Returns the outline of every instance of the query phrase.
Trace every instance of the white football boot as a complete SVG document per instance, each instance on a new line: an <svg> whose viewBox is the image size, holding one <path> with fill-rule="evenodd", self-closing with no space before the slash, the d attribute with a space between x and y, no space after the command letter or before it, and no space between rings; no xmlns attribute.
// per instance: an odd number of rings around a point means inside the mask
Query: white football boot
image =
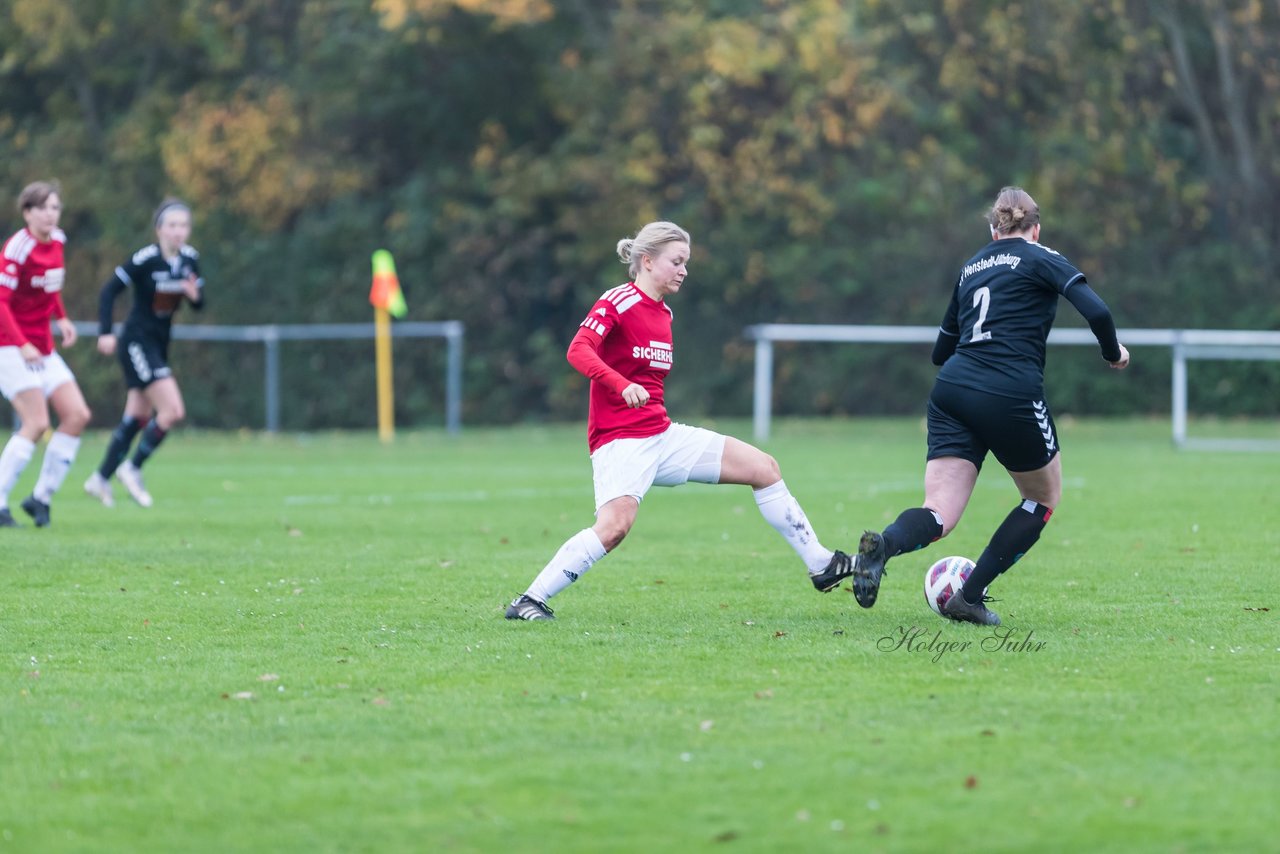
<svg viewBox="0 0 1280 854"><path fill-rule="evenodd" d="M143 508L150 508L153 503L153 499L146 489L143 480L141 471L129 461L124 461L117 470L116 475L134 500Z"/></svg>
<svg viewBox="0 0 1280 854"><path fill-rule="evenodd" d="M115 506L115 500L110 482L95 470L84 485L84 489L87 494L97 499L106 507L111 508Z"/></svg>

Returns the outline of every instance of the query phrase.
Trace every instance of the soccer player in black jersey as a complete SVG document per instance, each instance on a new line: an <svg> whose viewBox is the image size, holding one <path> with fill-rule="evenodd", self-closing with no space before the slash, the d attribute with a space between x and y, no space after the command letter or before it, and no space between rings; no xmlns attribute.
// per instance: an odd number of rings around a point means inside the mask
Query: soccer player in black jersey
<svg viewBox="0 0 1280 854"><path fill-rule="evenodd" d="M928 443L924 506L903 511L882 533L867 531L861 540L854 582L856 601L866 609L875 603L885 563L894 556L920 549L952 532L967 505L988 450L1007 469L1022 498L994 534L961 591L950 598L942 612L951 619L998 626L1000 617L985 606L984 590L1035 544L1061 497L1062 471L1056 429L1042 390L1046 343L1061 295L1087 320L1101 347L1102 357L1116 370L1128 366L1130 353L1119 343L1110 310L1088 285L1083 274L1058 253L1040 244L1039 207L1021 187L1002 188L988 216L993 240L962 267L935 344L932 361L941 367L927 406Z"/></svg>
<svg viewBox="0 0 1280 854"><path fill-rule="evenodd" d="M104 285L100 294L98 351L105 355L118 354L128 389L123 419L113 433L101 464L85 483L85 491L107 506L115 505L109 479L115 474L139 506L150 507L153 503L139 471L171 429L186 416L182 395L167 361L172 317L186 299L197 309L203 308L203 286L197 252L186 243L191 231L191 212L180 200L168 199L160 205L153 217L157 241L137 251ZM114 300L126 287L134 289L134 306L125 322L119 343L111 331ZM142 435L131 460L125 460L133 439L141 431Z"/></svg>

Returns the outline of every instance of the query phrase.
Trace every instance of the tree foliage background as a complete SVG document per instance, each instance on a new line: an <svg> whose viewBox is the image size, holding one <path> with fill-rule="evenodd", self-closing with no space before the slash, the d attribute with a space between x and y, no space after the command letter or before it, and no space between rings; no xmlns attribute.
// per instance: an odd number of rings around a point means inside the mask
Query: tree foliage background
<svg viewBox="0 0 1280 854"><path fill-rule="evenodd" d="M365 320L372 249L394 252L413 319L460 319L467 323L466 420L480 422L583 417L586 386L562 355L589 303L625 276L612 247L652 218L680 221L695 237L690 281L675 301L678 367L669 385L669 407L683 417L749 411L751 349L741 329L759 321L937 324L959 265L987 240L982 213L1002 184L1023 184L1040 202L1045 240L1084 270L1124 327L1278 328L1280 305L1274 294L1280 236L1280 2L1273 0L388 0L0 0L0 175L12 198L29 180L56 177L63 184L72 315L95 317L98 287L130 252L152 239L150 212L169 193L192 202L210 306L183 322L290 323ZM933 371L924 348L794 346L779 349L779 410L803 414L919 412ZM286 427L367 426L372 422L372 359L367 345L285 346ZM1095 351L1052 349L1048 389L1059 413L1167 412L1168 352L1137 349L1131 376L1102 371ZM226 345L175 344L174 358L196 424L221 427L261 424L260 352ZM1212 365L1192 394L1197 410L1280 413L1274 364ZM406 425L439 421L444 348L418 341L397 347L398 418ZM123 398L116 368L85 343L67 354L105 424ZM9 206L7 234L22 224ZM1080 324L1067 305L1059 323Z"/></svg>

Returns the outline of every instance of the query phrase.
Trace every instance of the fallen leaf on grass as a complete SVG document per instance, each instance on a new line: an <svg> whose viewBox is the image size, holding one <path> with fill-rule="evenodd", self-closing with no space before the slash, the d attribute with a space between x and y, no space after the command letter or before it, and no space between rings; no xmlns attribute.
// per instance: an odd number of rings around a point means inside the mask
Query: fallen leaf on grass
<svg viewBox="0 0 1280 854"><path fill-rule="evenodd" d="M374 705L384 707L389 706L389 702L384 696L379 696L372 699L371 702Z"/></svg>
<svg viewBox="0 0 1280 854"><path fill-rule="evenodd" d="M220 696L224 699L249 700L255 699L253 692L244 691L231 694L225 693Z"/></svg>
<svg viewBox="0 0 1280 854"><path fill-rule="evenodd" d="M700 723L700 730L703 732L708 732L713 728L714 724L714 720L705 720Z"/></svg>
<svg viewBox="0 0 1280 854"><path fill-rule="evenodd" d="M713 838L713 842L730 842L736 840L738 837L738 833L733 830L728 830L719 834Z"/></svg>
<svg viewBox="0 0 1280 854"><path fill-rule="evenodd" d="M775 631L774 636L776 638L780 638L784 637L788 634L783 631Z"/></svg>
<svg viewBox="0 0 1280 854"><path fill-rule="evenodd" d="M766 689L764 690L755 692L755 698L760 699L765 699L773 697L773 691L770 689Z"/></svg>
<svg viewBox="0 0 1280 854"><path fill-rule="evenodd" d="M977 788L978 784L978 780L976 776L970 774L966 779L964 784L966 788L971 789Z"/></svg>
<svg viewBox="0 0 1280 854"><path fill-rule="evenodd" d="M1245 611L1260 612L1269 612L1271 608L1267 607L1245 607L1244 609Z"/></svg>
<svg viewBox="0 0 1280 854"><path fill-rule="evenodd" d="M280 679L279 675L272 673L264 673L259 676L257 680L264 682L269 682L276 681Z"/></svg>

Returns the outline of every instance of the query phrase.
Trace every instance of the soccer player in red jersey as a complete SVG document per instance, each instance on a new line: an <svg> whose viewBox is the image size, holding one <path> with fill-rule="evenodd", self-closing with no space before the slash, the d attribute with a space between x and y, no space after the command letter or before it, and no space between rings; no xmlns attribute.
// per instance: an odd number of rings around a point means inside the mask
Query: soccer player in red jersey
<svg viewBox="0 0 1280 854"><path fill-rule="evenodd" d="M640 501L652 485L675 486L689 482L751 485L760 512L803 559L815 588L826 593L854 573L854 562L848 554L823 547L798 503L785 486L775 458L735 438L671 421L663 403L664 382L673 365L672 313L665 299L679 291L686 277L690 250L690 234L671 222L653 222L617 244L618 256L628 265L632 281L605 292L588 313L567 350L568 362L590 379L588 437L595 482L596 522L568 539L525 591L505 610L507 619L553 619L546 603L622 542L636 520Z"/></svg>
<svg viewBox="0 0 1280 854"><path fill-rule="evenodd" d="M70 369L54 348L50 320L55 317L65 346L72 346L78 338L73 324L68 320L61 296L65 273L63 249L66 237L58 227L61 211L59 187L53 182L30 183L21 193L17 202L27 226L8 239L0 253L0 392L10 401L21 424L0 453L0 527L17 527L8 507L8 495L34 454L35 444L50 426L49 403L58 415L58 428L49 441L34 492L20 504L39 528L49 525L51 498L61 485L78 451L81 434L91 418L89 409Z"/></svg>

